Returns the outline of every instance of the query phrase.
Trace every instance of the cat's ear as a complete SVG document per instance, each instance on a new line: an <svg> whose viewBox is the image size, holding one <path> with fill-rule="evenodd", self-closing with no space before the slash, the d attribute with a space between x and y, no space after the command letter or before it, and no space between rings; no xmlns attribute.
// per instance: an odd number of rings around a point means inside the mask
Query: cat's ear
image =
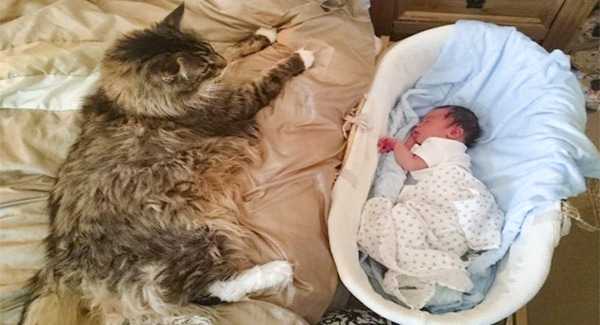
<svg viewBox="0 0 600 325"><path fill-rule="evenodd" d="M190 69L189 62L187 62L185 58L181 57L173 58L164 61L160 66L160 71L162 78L164 82L170 83L174 81L179 78L185 80L189 80L191 76L190 74L194 74L194 69ZM200 68L198 65L194 68ZM205 67L204 70L200 69L200 70L205 71L206 69ZM208 67L208 64L203 66Z"/></svg>
<svg viewBox="0 0 600 325"><path fill-rule="evenodd" d="M180 60L176 59L172 59L167 61L163 63L161 69L162 79L163 81L168 83L172 82L176 79L178 75L183 74L184 74Z"/></svg>
<svg viewBox="0 0 600 325"><path fill-rule="evenodd" d="M182 17L183 19L184 9L185 9L184 4L181 4L159 23L159 25L171 27L179 30L181 25Z"/></svg>

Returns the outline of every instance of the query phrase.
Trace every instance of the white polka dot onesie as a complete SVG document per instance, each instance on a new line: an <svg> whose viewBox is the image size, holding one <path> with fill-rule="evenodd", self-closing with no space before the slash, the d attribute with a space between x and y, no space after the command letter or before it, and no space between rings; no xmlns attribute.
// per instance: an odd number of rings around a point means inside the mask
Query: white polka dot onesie
<svg viewBox="0 0 600 325"><path fill-rule="evenodd" d="M427 162L429 168L410 173L416 184L405 184L395 205L388 198L375 197L368 200L363 209L358 237L358 242L370 256L388 269L384 276L382 286L385 292L396 297L412 309L422 309L434 295L438 285L462 292L468 292L473 286L466 269L468 262L460 258L470 251L478 251L499 247L503 215L493 197L483 184L469 173L470 161L465 145L457 141L439 138L428 138L421 146L415 145L411 150Z"/></svg>

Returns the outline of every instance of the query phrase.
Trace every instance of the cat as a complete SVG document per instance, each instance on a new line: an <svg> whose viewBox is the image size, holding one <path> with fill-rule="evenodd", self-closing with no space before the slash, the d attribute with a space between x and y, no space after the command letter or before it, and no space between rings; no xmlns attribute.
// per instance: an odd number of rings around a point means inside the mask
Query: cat
<svg viewBox="0 0 600 325"><path fill-rule="evenodd" d="M237 301L252 293L267 290L281 290L292 286L293 272L291 264L284 260L255 265L249 260L247 231L238 220L244 214L240 193L248 167L260 161L259 131L254 118L256 113L278 95L285 83L312 65L315 56L310 51L300 50L283 59L253 82L234 87L224 81L223 74L227 61L196 33L180 28L185 6L181 5L161 21L146 29L134 31L117 40L106 52L101 64L100 86L95 93L87 97L82 108L81 132L60 169L49 199L50 232L44 243L47 251L45 265L27 286L20 325L137 324L211 324L218 321L218 316L208 304ZM260 29L254 35L225 51L229 61L258 51L270 45L276 36L276 30Z"/></svg>

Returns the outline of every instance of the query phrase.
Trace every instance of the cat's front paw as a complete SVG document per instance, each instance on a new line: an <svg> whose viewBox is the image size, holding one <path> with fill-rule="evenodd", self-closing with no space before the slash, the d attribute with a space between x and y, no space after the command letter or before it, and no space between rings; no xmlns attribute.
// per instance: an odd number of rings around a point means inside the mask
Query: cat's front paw
<svg viewBox="0 0 600 325"><path fill-rule="evenodd" d="M304 64L305 69L306 69L310 68L313 64L315 59L313 52L308 50L302 49L295 52L298 53L302 60Z"/></svg>
<svg viewBox="0 0 600 325"><path fill-rule="evenodd" d="M275 42L277 37L277 29L275 28L270 28L260 27L255 33L256 35L260 35L264 36L268 39L271 44Z"/></svg>

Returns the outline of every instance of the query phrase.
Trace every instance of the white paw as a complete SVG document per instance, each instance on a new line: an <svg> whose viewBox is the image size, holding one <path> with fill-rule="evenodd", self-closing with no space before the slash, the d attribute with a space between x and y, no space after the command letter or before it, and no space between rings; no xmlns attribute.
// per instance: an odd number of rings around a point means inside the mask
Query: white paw
<svg viewBox="0 0 600 325"><path fill-rule="evenodd" d="M225 302L233 302L238 301L244 298L248 293L248 288L242 285L237 277L235 277L227 281L218 281L212 284L208 289L209 295L216 297Z"/></svg>
<svg viewBox="0 0 600 325"><path fill-rule="evenodd" d="M315 59L313 52L308 50L302 49L295 52L300 55L300 56L304 63L305 69L306 69L310 68L313 64Z"/></svg>
<svg viewBox="0 0 600 325"><path fill-rule="evenodd" d="M254 33L257 35L262 35L268 38L271 44L275 42L277 37L277 29L275 28L267 28L261 27Z"/></svg>
<svg viewBox="0 0 600 325"><path fill-rule="evenodd" d="M262 269L265 281L265 285L264 289L271 288L282 288L287 286L293 282L293 269L291 264L287 261L272 261L267 263L260 266L261 270Z"/></svg>
<svg viewBox="0 0 600 325"><path fill-rule="evenodd" d="M213 296L217 297L223 301L230 302L239 301L249 294L267 289L278 289L283 288L289 285L293 282L293 270L291 264L286 261L273 261L262 265L258 265L244 271L225 281L218 281L214 283L208 288L208 292Z"/></svg>

